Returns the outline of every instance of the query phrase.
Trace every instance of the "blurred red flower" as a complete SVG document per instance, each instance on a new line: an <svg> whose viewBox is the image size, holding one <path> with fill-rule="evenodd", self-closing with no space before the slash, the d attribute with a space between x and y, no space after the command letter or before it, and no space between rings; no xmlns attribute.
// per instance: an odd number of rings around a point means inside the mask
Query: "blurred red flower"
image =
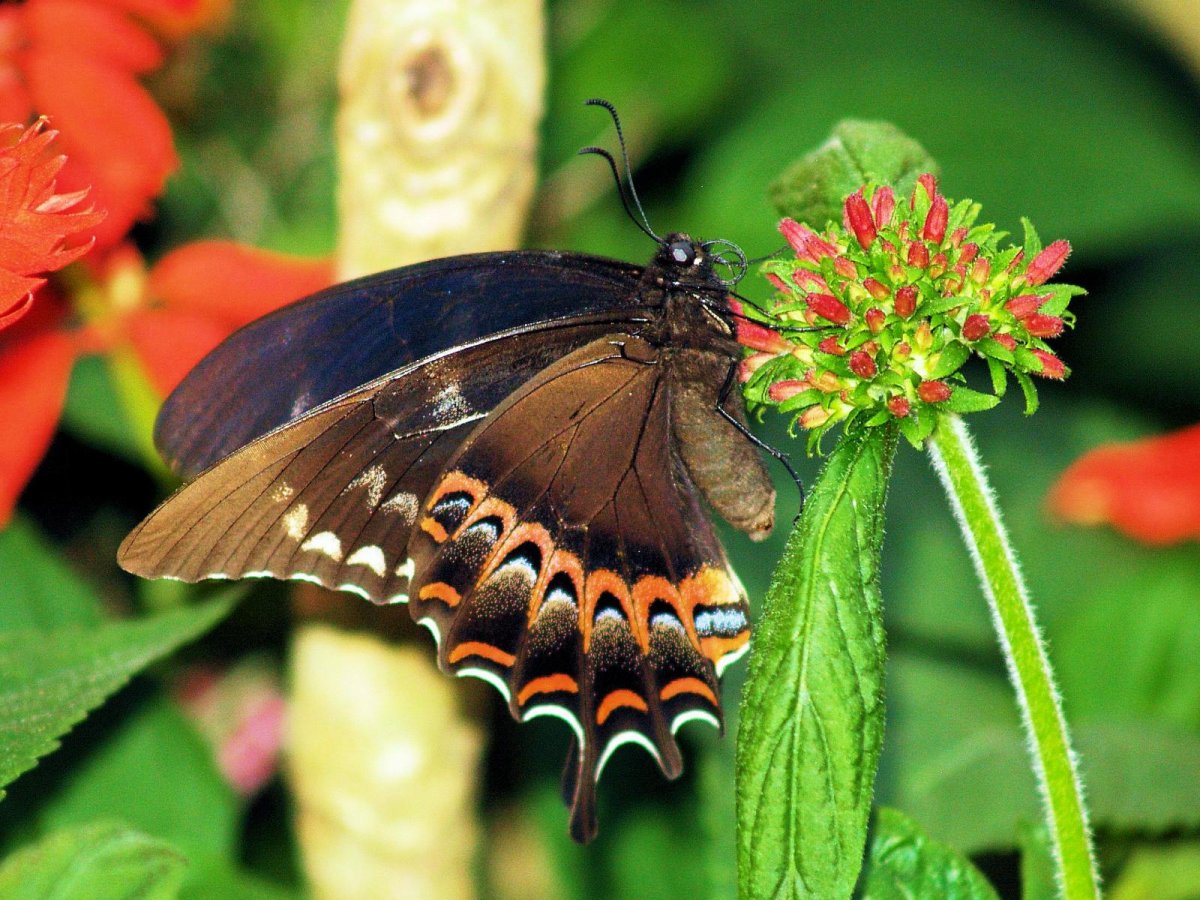
<svg viewBox="0 0 1200 900"><path fill-rule="evenodd" d="M30 310L34 292L46 282L39 274L60 269L86 253L92 246L91 240L68 247L67 238L96 227L104 219L104 213L81 205L86 197L86 190L66 194L56 193L55 177L66 161L63 156L51 156L46 152L57 132L44 130L44 119L26 129L20 125L0 125L0 329L13 324Z"/></svg>
<svg viewBox="0 0 1200 900"><path fill-rule="evenodd" d="M59 175L59 184L67 193L92 186L94 202L109 215L97 230L97 243L111 247L125 235L135 220L145 215L177 164L170 127L164 114L136 78L159 67L164 56L158 41L132 17L131 10L169 12L182 3L169 0L27 0L0 4L0 121L28 122L34 115L46 115L61 133L61 145L69 160Z"/></svg>
<svg viewBox="0 0 1200 900"><path fill-rule="evenodd" d="M151 383L164 397L199 359L236 328L299 297L328 286L333 278L329 260L304 259L221 241L203 241L170 252L148 271L135 248L122 244L93 265L97 282L79 288L76 305L86 325L71 329L69 305L48 286L39 291L37 304L26 318L0 335L0 421L11 424L11 437L0 442L0 528L8 521L19 495L48 448L63 407L72 363L81 353L132 353L141 363Z"/></svg>
<svg viewBox="0 0 1200 900"><path fill-rule="evenodd" d="M1200 424L1169 434L1128 443L1102 446L1086 454L1071 465L1052 488L1048 500L1050 511L1062 520L1085 525L1109 524L1130 537L1149 544L1164 545L1191 539L1200 539Z"/></svg>

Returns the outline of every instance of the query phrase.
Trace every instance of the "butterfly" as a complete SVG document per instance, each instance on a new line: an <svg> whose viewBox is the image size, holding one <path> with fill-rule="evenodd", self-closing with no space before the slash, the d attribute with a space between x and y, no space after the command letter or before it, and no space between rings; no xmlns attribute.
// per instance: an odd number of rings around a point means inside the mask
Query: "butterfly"
<svg viewBox="0 0 1200 900"><path fill-rule="evenodd" d="M645 224L658 249L646 267L588 255L549 251L484 253L435 260L337 285L247 325L210 353L166 400L156 424L155 441L165 459L187 481L122 542L118 562L133 574L190 581L260 577L303 580L359 595L377 604L407 603L413 619L433 632L442 670L491 682L519 721L550 715L566 721L576 735L563 774L572 836L585 843L597 834L595 783L614 750L629 742L643 745L669 779L683 770L675 732L696 719L723 728L718 676L749 647L749 606L704 507L755 538L765 537L773 525L775 491L745 422L744 401L732 387L742 355L729 279L719 277L728 241L701 242L679 232L660 238ZM605 157L621 185L612 155L586 147Z"/></svg>

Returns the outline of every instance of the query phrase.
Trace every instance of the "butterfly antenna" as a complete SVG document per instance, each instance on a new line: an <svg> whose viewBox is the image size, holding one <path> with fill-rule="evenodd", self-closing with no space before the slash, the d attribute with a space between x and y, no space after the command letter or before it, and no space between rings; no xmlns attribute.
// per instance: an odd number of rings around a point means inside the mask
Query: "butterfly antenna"
<svg viewBox="0 0 1200 900"><path fill-rule="evenodd" d="M789 249L789 245L786 243L776 250L763 256L748 260L747 265L755 265L771 259L779 255Z"/></svg>
<svg viewBox="0 0 1200 900"><path fill-rule="evenodd" d="M618 138L625 174L625 182L628 188L628 192L640 217L640 222L633 214L622 190L622 200L631 218L644 232L658 243L663 244L663 239L654 232L644 211L633 180L627 148L618 114L614 106L611 102L601 98L592 98L585 101L584 106L598 106L606 109L612 119ZM610 154L604 152L612 167L620 189L621 183L615 162ZM597 152L600 148L585 148L579 153Z"/></svg>
<svg viewBox="0 0 1200 900"><path fill-rule="evenodd" d="M594 146L589 146L580 149L577 155L596 155L606 160L613 174L622 204L628 216L633 223L653 240L660 244L664 243L662 239L640 221L634 213L626 196L615 160L610 152L602 148Z"/></svg>

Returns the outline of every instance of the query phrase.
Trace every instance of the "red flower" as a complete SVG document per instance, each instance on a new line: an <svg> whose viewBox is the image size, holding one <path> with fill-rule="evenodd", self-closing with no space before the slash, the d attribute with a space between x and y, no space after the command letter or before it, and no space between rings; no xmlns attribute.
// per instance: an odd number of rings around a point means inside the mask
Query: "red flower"
<svg viewBox="0 0 1200 900"><path fill-rule="evenodd" d="M67 330L68 304L45 287L39 292L39 301L25 319L0 335L0 421L19 424L14 436L0 441L0 528L6 523L20 493L49 445L65 399L68 378L75 358L83 352L128 352L141 362L153 386L164 396L200 358L236 328L298 297L330 284L331 270L327 260L304 260L215 240L188 245L167 255L147 273L140 257L131 247L122 246L94 266L98 282L85 290L91 295L82 330Z"/></svg>
<svg viewBox="0 0 1200 900"><path fill-rule="evenodd" d="M951 389L945 382L935 380L921 382L918 386L917 391L921 400L927 403L939 403L947 401L951 395Z"/></svg>
<svg viewBox="0 0 1200 900"><path fill-rule="evenodd" d="M56 194L55 176L65 163L63 156L51 157L45 152L57 133L43 130L44 119L26 129L19 125L0 125L0 329L12 324L28 311L33 299L33 292L46 282L38 274L60 269L87 252L91 246L90 240L67 248L64 243L68 237L93 228L104 218L104 214L81 206L86 192Z"/></svg>
<svg viewBox="0 0 1200 900"><path fill-rule="evenodd" d="M845 325L850 321L851 315L849 308L831 294L809 293L805 300L810 309L819 316L835 324Z"/></svg>
<svg viewBox="0 0 1200 900"><path fill-rule="evenodd" d="M863 195L861 187L858 192L848 195L844 201L843 218L847 231L853 231L859 244L863 249L867 249L876 238L877 232L871 209Z"/></svg>
<svg viewBox="0 0 1200 900"><path fill-rule="evenodd" d="M95 204L109 214L97 231L97 242L105 247L116 243L147 210L177 164L170 128L164 114L136 79L161 65L162 51L155 39L131 18L130 7L171 7L167 0L30 0L0 5L0 120L26 122L36 115L47 115L61 134L61 146L69 159L59 175L60 186L69 192L92 186Z"/></svg>
<svg viewBox="0 0 1200 900"><path fill-rule="evenodd" d="M1047 502L1052 513L1065 521L1090 525L1107 523L1134 539L1153 544L1168 544L1190 539L1200 539L1200 425L1195 425L1178 432L1125 444L1106 445L1090 452L1071 465L1052 488Z"/></svg>
<svg viewBox="0 0 1200 900"><path fill-rule="evenodd" d="M1029 265L1025 273L1028 283L1032 285L1040 285L1056 274L1065 262L1071 251L1070 244L1064 240L1057 240L1040 252Z"/></svg>

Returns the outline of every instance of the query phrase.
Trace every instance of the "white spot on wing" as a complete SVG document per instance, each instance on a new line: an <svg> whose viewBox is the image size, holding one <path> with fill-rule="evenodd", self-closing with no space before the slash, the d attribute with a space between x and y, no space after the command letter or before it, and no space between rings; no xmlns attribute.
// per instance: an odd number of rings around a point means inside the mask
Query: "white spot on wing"
<svg viewBox="0 0 1200 900"><path fill-rule="evenodd" d="M704 710L696 709L680 713L670 724L670 730L672 734L676 734L683 725L693 721L702 721L719 730L720 724L716 717Z"/></svg>
<svg viewBox="0 0 1200 900"><path fill-rule="evenodd" d="M741 647L722 657L715 665L715 670L718 677L721 676L728 666L732 664L742 657L749 649L750 642L746 641Z"/></svg>
<svg viewBox="0 0 1200 900"><path fill-rule="evenodd" d="M369 508L373 509L379 505L388 481L387 473L382 466L373 465L362 472L346 486L347 491L359 488L365 488L367 493L366 501Z"/></svg>
<svg viewBox="0 0 1200 900"><path fill-rule="evenodd" d="M300 550L305 551L313 551L322 553L336 561L340 561L342 557L342 549L340 540L332 531L323 531L314 535L302 544Z"/></svg>
<svg viewBox="0 0 1200 900"><path fill-rule="evenodd" d="M565 721L571 728L577 737L581 746L585 740L582 728L576 716L564 707L552 704L544 704L529 708L523 715L521 721L525 722L541 716L551 716Z"/></svg>
<svg viewBox="0 0 1200 900"><path fill-rule="evenodd" d="M367 590L356 584L349 582L337 585L336 590L355 594L366 600L370 600L371 596Z"/></svg>
<svg viewBox="0 0 1200 900"><path fill-rule="evenodd" d="M398 565L394 573L396 576L408 578L411 581L415 571L415 562L410 558L405 560L402 564Z"/></svg>
<svg viewBox="0 0 1200 900"><path fill-rule="evenodd" d="M405 491L398 491L386 500L380 508L386 512L398 512L406 523L411 524L416 518L419 502L415 494Z"/></svg>
<svg viewBox="0 0 1200 900"><path fill-rule="evenodd" d="M346 561L346 565L362 565L367 567L379 577L384 577L387 568L385 557L381 548L376 545L364 545L353 552Z"/></svg>
<svg viewBox="0 0 1200 900"><path fill-rule="evenodd" d="M282 503L294 495L294 489L287 482L281 482L273 491L271 495L271 500L277 503Z"/></svg>
<svg viewBox="0 0 1200 900"><path fill-rule="evenodd" d="M307 505L299 502L282 517L281 522L288 536L295 540L303 538L307 530L309 511Z"/></svg>
<svg viewBox="0 0 1200 900"><path fill-rule="evenodd" d="M470 414L472 410L462 395L458 383L451 381L438 392L433 401L433 416L439 421L447 419L459 419Z"/></svg>
<svg viewBox="0 0 1200 900"><path fill-rule="evenodd" d="M511 702L511 694L508 687L501 678L494 673L481 668L465 668L457 671L457 677L473 677L487 682L492 685L501 693L506 703Z"/></svg>
<svg viewBox="0 0 1200 900"><path fill-rule="evenodd" d="M441 637L436 621L429 617L418 620L418 624L426 627L432 634L434 638L436 646L440 649Z"/></svg>
<svg viewBox="0 0 1200 900"><path fill-rule="evenodd" d="M596 778L598 782L603 769L615 750L627 743L637 743L644 747L655 759L661 763L661 756L659 751L651 741L639 732L635 731L626 731L615 735L604 750L597 763L596 772Z"/></svg>

